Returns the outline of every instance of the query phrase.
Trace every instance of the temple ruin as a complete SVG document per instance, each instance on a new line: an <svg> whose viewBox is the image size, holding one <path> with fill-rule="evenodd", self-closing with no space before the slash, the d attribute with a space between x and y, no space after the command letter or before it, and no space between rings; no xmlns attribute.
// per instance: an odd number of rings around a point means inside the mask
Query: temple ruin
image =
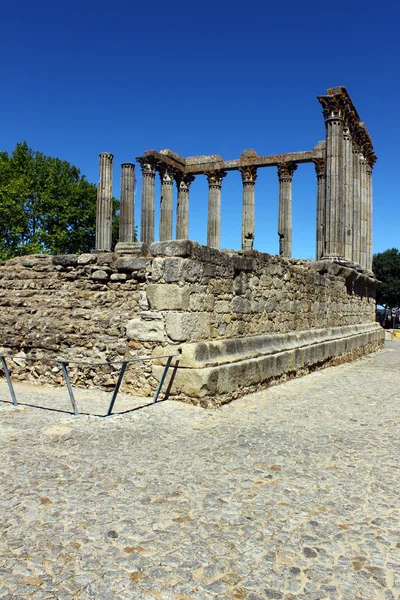
<svg viewBox="0 0 400 600"><path fill-rule="evenodd" d="M213 405L274 381L367 353L383 344L383 332L375 322L375 281L372 271L372 171L376 159L370 137L344 87L335 87L319 98L325 121L326 137L311 150L263 157L246 149L238 159L224 161L219 155L183 157L170 150L149 150L137 159L142 171L140 242L133 242L135 165L127 162L121 166L121 184L119 241L114 251L111 246L113 154L100 153L100 177L97 200L96 240L94 253L59 257L37 256L12 259L0 266L0 283L7 301L0 306L1 345L9 354L26 350L40 358L45 353L81 358L106 357L156 356L170 351L179 352L170 384L171 394ZM316 261L292 259L292 180L303 163L314 163L316 175ZM279 181L278 256L257 252L255 236L255 189L258 169L275 166ZM220 250L221 194L224 178L235 169L241 173L243 187L241 249L236 252ZM195 177L207 176L208 196L207 247L189 240L189 190ZM126 377L125 390L145 394L156 388L163 362L156 360L152 366ZM88 368L83 375L76 372L75 384L104 386L113 378L109 371L94 375ZM155 179L157 172L161 181L159 240L155 240ZM27 366L13 369L20 378L32 375ZM173 232L174 182L177 190L176 228Z"/></svg>

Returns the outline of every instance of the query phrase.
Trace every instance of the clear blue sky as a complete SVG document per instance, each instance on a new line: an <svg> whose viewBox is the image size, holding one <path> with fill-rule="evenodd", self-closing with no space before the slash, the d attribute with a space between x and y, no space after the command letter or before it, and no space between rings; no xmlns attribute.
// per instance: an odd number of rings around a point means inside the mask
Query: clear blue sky
<svg viewBox="0 0 400 600"><path fill-rule="evenodd" d="M237 158L245 148L254 148L261 156L310 149L325 136L321 108L316 97L337 84L346 86L371 135L378 160L374 172L374 252L400 246L399 219L399 158L400 124L398 113L400 86L399 2L363 0L260 2L234 3L225 1L181 2L84 1L59 2L22 0L2 4L2 43L0 111L1 126L0 149L11 151L17 142L26 140L33 149L65 159L78 166L91 182L98 182L98 153L106 151L114 154L114 195L119 196L120 162L131 162L147 149L170 148L182 155L219 154L225 159ZM313 165L299 165L293 180L293 257L313 258L315 254L315 219L316 185ZM278 253L277 219L278 183L276 168L260 169L256 187L256 249ZM234 171L224 179L222 194L222 247L239 248L241 225L241 179ZM190 237L204 243L206 239L207 203L207 184L204 176L198 176L191 189ZM140 198L140 168L137 164L138 194Z"/></svg>

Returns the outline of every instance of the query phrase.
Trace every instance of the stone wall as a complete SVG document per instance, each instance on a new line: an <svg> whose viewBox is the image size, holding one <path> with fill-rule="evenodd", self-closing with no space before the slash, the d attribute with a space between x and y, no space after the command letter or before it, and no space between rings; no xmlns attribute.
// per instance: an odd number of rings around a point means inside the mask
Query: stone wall
<svg viewBox="0 0 400 600"><path fill-rule="evenodd" d="M382 335L375 323L375 281L361 272L328 261L318 262L286 259L253 251L242 254L230 251L220 251L188 241L155 242L148 253L144 245L137 244L137 254L125 255L108 253L60 256L29 256L10 260L0 266L0 352L20 355L24 353L42 359L42 363L11 362L14 377L62 383L61 372L57 366L44 364L43 357L88 361L120 360L161 354L167 351L180 352L180 361L174 373L173 392L183 396L206 397L220 395L226 398L236 393L233 387L252 388L280 376L330 361L336 357L367 352L381 343ZM162 366L148 363L144 366L134 365L127 370L123 390L147 395L156 387ZM102 367L70 367L72 381L79 386L113 386L116 380L118 365ZM275 355L275 368L264 370L246 362ZM297 349L297 360L276 366L276 355ZM298 348L322 345L324 350L314 356L300 357ZM233 375L232 364L241 375L239 379ZM224 377L236 384L221 384Z"/></svg>

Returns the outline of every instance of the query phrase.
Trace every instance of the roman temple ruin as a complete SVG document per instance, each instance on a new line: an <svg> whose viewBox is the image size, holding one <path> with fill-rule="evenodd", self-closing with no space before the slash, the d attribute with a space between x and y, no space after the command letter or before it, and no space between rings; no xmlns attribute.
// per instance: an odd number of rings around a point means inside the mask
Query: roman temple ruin
<svg viewBox="0 0 400 600"><path fill-rule="evenodd" d="M218 155L183 157L170 150L149 150L136 159L142 171L140 242L134 242L134 202L135 164L125 162L121 167L120 224L118 244L112 249L112 200L113 154L100 153L100 181L98 186L95 248L91 254L56 256L38 255L16 258L0 264L0 344L2 353L35 356L40 362L30 366L21 359L11 366L15 378L61 383L60 372L45 365L46 356L85 360L148 357L176 353L168 383L171 395L207 406L220 404L245 392L327 365L355 358L382 346L384 333L375 322L375 293L377 283L372 272L372 171L376 159L370 137L344 87L334 87L318 98L323 110L326 136L310 150L262 157L253 150L245 150L238 159L224 160ZM314 163L316 176L316 261L292 259L292 180L303 163ZM279 182L279 256L258 252L255 236L255 187L259 168L275 167ZM220 250L221 226L221 192L224 179L230 171L239 171L243 182L241 250ZM195 177L206 176L208 184L207 246L189 239L189 190ZM165 359L155 359L144 366L131 365L127 370L122 390L149 396L159 382ZM94 371L90 366L72 369L72 379L77 386L115 386L116 372L111 365ZM159 240L155 240L155 175L161 179ZM176 228L173 232L174 183L176 187Z"/></svg>

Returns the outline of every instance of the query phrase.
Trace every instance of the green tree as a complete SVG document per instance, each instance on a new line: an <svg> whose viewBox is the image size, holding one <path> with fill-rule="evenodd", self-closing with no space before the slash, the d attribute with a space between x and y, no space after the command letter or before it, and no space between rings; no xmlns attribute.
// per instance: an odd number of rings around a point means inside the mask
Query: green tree
<svg viewBox="0 0 400 600"><path fill-rule="evenodd" d="M380 253L373 255L373 271L376 277L382 283L378 286L377 295L377 303L388 308L400 307L400 253L398 249L392 248Z"/></svg>
<svg viewBox="0 0 400 600"><path fill-rule="evenodd" d="M96 205L97 187L80 174L80 170L66 161L47 156L28 147L27 142L17 144L12 154L0 151L0 258L9 258L15 256L34 253L45 253L58 254L87 252L94 248L95 240ZM118 201L113 199L113 235L115 244L118 229Z"/></svg>

